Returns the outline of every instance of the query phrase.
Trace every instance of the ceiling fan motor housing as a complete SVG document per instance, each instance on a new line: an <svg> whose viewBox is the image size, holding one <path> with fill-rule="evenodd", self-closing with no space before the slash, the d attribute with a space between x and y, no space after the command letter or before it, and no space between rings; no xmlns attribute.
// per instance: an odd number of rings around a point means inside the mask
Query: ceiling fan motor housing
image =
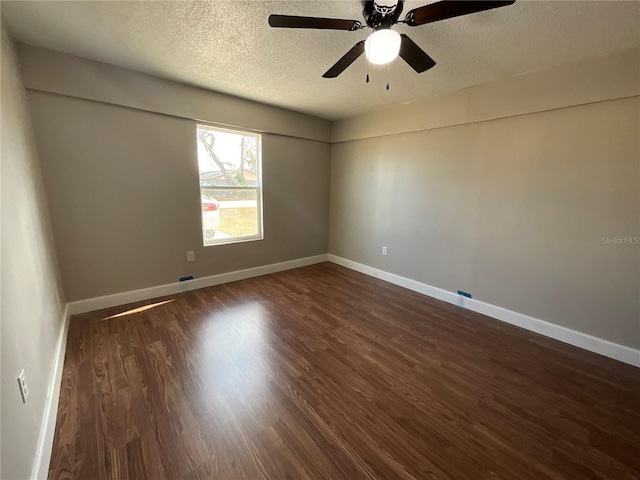
<svg viewBox="0 0 640 480"><path fill-rule="evenodd" d="M389 28L395 23L396 23L403 9L403 0L362 0L363 8L363 16L368 26L375 30Z"/></svg>

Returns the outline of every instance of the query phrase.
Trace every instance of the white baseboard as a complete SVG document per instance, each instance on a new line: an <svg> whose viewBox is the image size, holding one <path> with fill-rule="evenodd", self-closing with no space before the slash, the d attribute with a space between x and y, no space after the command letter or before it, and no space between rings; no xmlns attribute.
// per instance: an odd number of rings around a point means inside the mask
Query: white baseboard
<svg viewBox="0 0 640 480"><path fill-rule="evenodd" d="M348 268L386 281L446 302L462 306L467 309L489 316L496 319L525 329L605 356L640 368L640 350L634 349L545 321L474 299L463 297L455 293L346 259L329 253L328 260Z"/></svg>
<svg viewBox="0 0 640 480"><path fill-rule="evenodd" d="M47 479L53 443L70 318L71 315L211 286L287 270L328 261L449 303L460 305L468 309L525 329L614 359L640 368L640 351L503 308L473 299L465 298L452 292L330 254L326 254L199 278L190 281L169 284L78 301L68 303L65 308L57 344L52 372L31 480Z"/></svg>
<svg viewBox="0 0 640 480"><path fill-rule="evenodd" d="M72 302L65 305L64 315L57 343L56 350L41 429L31 479L38 480L47 478L53 443L68 333L70 316L72 315L153 298L235 281L306 266L327 261L327 254L273 264L199 278L184 282L180 282Z"/></svg>
<svg viewBox="0 0 640 480"><path fill-rule="evenodd" d="M236 271L194 279L183 282L179 282L119 293L72 302L68 303L69 314L73 315L150 299L216 285L306 266L327 261L327 254L320 255L272 264Z"/></svg>
<svg viewBox="0 0 640 480"><path fill-rule="evenodd" d="M62 322L58 338L51 374L45 405L44 417L41 426L36 453L36 457L31 476L31 480L40 480L47 479L50 460L52 451L55 429L63 369L66 350L70 313L69 315L68 303L64 309Z"/></svg>

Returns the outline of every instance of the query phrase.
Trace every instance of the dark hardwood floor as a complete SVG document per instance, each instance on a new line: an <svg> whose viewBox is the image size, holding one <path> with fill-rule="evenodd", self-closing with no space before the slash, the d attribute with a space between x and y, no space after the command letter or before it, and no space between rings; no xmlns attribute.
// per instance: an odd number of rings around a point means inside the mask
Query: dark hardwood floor
<svg viewBox="0 0 640 480"><path fill-rule="evenodd" d="M317 265L73 317L71 321L50 471L51 479L364 479L637 479L640 475L640 369L548 339L329 263Z"/></svg>

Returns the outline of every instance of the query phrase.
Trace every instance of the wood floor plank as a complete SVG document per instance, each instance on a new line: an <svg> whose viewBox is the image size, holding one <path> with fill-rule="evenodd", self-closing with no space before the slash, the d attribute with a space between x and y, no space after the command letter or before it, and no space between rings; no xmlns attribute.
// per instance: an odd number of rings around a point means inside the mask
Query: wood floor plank
<svg viewBox="0 0 640 480"><path fill-rule="evenodd" d="M75 316L71 319L49 479L233 479L417 479L640 479L640 369L561 343L329 263L325 263L167 297Z"/></svg>

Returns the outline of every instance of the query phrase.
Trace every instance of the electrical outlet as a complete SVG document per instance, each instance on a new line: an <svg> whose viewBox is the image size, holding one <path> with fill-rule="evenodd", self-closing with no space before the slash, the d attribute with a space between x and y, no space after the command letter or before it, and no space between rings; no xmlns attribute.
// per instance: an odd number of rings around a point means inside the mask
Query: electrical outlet
<svg viewBox="0 0 640 480"><path fill-rule="evenodd" d="M29 390L26 382L26 378L25 374L24 369L22 369L19 374L17 379L18 381L20 392L22 397L23 403L26 403L28 395L29 395Z"/></svg>
<svg viewBox="0 0 640 480"><path fill-rule="evenodd" d="M195 256L193 251L188 251L187 254L187 261L189 262L193 262L195 260Z"/></svg>
<svg viewBox="0 0 640 480"><path fill-rule="evenodd" d="M388 248L387 246L383 246L382 249L382 255L385 256L388 254Z"/></svg>

